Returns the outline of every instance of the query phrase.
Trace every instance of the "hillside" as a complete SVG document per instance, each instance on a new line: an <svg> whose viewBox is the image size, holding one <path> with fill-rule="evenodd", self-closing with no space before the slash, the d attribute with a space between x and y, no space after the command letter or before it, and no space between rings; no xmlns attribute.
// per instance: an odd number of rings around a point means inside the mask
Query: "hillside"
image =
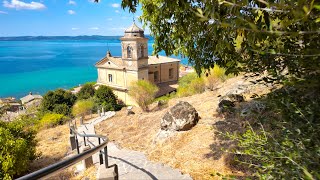
<svg viewBox="0 0 320 180"><path fill-rule="evenodd" d="M217 114L216 109L218 105L220 97L230 93L242 93L246 97L246 101L250 101L252 95L257 94L263 94L269 92L270 87L254 82L255 77L245 78L244 75L229 79L223 83L217 84L217 88L213 91L207 91L201 94L197 94L189 97L177 98L171 99L168 104L168 107L158 108L156 104L152 104L151 112L143 112L138 108L132 109L136 114L127 116L127 110L124 108L120 111L114 117L103 122L97 125L96 129L98 134L104 134L124 148L145 152L150 160L154 161L158 161L169 165L191 175L194 179L208 179L213 177L217 178L216 173L225 174L231 174L241 176L243 173L230 167L228 163L228 155L221 150L221 147L228 148L230 144L218 137L215 133L225 129L241 130L241 123L237 119L227 120ZM175 133L170 137L161 141L155 142L155 139L160 129L160 122L161 118L168 109L180 101L185 101L190 103L198 112L201 118L196 126L188 131Z"/></svg>

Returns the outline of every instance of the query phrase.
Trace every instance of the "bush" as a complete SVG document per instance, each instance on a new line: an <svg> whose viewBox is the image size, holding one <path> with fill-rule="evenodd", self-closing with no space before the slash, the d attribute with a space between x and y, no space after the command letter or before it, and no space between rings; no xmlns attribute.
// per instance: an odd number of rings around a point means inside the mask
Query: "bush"
<svg viewBox="0 0 320 180"><path fill-rule="evenodd" d="M25 129L21 121L16 121L8 123L0 122L0 145L1 143L0 152L0 179L12 179L20 175L26 171L28 167L30 162L36 157L35 152L36 141L35 140L35 132L29 129Z"/></svg>
<svg viewBox="0 0 320 180"><path fill-rule="evenodd" d="M203 78L202 77L198 77L195 73L191 73L181 78L181 80L179 80L179 86L177 90L177 95L178 97L182 97L191 96L191 95L201 93L205 91L205 82Z"/></svg>
<svg viewBox="0 0 320 180"><path fill-rule="evenodd" d="M72 109L72 114L75 116L83 116L87 114L92 110L93 110L93 109L95 105L93 100L92 99L89 99L85 100L80 100L76 102Z"/></svg>
<svg viewBox="0 0 320 180"><path fill-rule="evenodd" d="M94 97L94 99L97 105L100 106L105 107L103 108L107 111L112 110L110 111L116 110L117 104L117 99L111 88L107 86L103 86L102 84L96 91Z"/></svg>
<svg viewBox="0 0 320 180"><path fill-rule="evenodd" d="M199 77L198 76L195 72L191 73L190 73L180 78L179 79L178 83L179 87L183 87L188 86L191 82L193 80Z"/></svg>
<svg viewBox="0 0 320 180"><path fill-rule="evenodd" d="M69 115L71 114L71 110L68 105L67 106L64 102L63 104L56 104L55 103L54 108L52 112L58 114Z"/></svg>
<svg viewBox="0 0 320 180"><path fill-rule="evenodd" d="M207 77L205 78L206 82L206 87L207 85L208 89L213 90L219 82L223 82L230 78L234 76L235 75L231 74L226 75L226 70L217 65L214 65L214 67L208 70L210 71L207 73Z"/></svg>
<svg viewBox="0 0 320 180"><path fill-rule="evenodd" d="M77 97L79 100L84 99L88 99L93 97L95 93L94 84L90 83L88 83L84 85L77 94Z"/></svg>
<svg viewBox="0 0 320 180"><path fill-rule="evenodd" d="M45 111L53 112L55 111L63 113L65 115L70 115L71 110L69 109L72 107L76 100L76 96L71 93L71 92L61 89L56 89L58 90L47 92L43 97L43 99L41 103L41 111L47 112Z"/></svg>
<svg viewBox="0 0 320 180"><path fill-rule="evenodd" d="M39 122L40 129L41 128L50 128L55 126L64 124L67 119L64 115L60 114L50 113L46 113L48 114L45 114Z"/></svg>
<svg viewBox="0 0 320 180"><path fill-rule="evenodd" d="M207 78L206 76L206 87L211 90L214 90L219 82L219 79L215 76L210 74L210 76L209 74Z"/></svg>
<svg viewBox="0 0 320 180"><path fill-rule="evenodd" d="M246 167L253 171L253 175L261 179L286 179L290 176L290 179L318 179L320 176L319 172L320 166L320 120L320 91L319 82L313 83L301 83L292 86L286 86L264 97L260 100L265 102L267 109L263 112L258 113L253 112L244 118L249 124L245 132L236 134L227 134L227 136L236 142L237 147L233 149L236 159L236 164L242 167Z"/></svg>
<svg viewBox="0 0 320 180"><path fill-rule="evenodd" d="M203 78L195 78L197 79L192 80L189 87L190 87L191 90L193 94L197 94L202 93L205 91L205 82Z"/></svg>
<svg viewBox="0 0 320 180"><path fill-rule="evenodd" d="M152 103L154 99L157 92L158 92L159 88L155 85L146 80L137 80L139 81L132 82L130 87L129 94L144 111L147 111L148 109L148 105Z"/></svg>

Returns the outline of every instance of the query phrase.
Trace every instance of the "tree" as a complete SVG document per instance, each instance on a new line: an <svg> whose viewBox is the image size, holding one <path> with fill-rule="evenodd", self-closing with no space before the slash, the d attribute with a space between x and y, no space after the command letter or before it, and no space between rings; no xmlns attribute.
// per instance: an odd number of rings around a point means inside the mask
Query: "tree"
<svg viewBox="0 0 320 180"><path fill-rule="evenodd" d="M77 94L77 98L80 99L88 99L93 97L95 93L95 90L93 84L87 84L83 85L83 86Z"/></svg>
<svg viewBox="0 0 320 180"><path fill-rule="evenodd" d="M158 92L159 88L155 85L146 80L140 80L132 82L130 87L129 94L144 111L147 111L148 109L148 105L152 103L154 99L157 92Z"/></svg>
<svg viewBox="0 0 320 180"><path fill-rule="evenodd" d="M115 110L116 108L117 103L117 99L111 88L107 86L101 85L96 91L94 97L95 100L98 105L104 107L106 111L111 110Z"/></svg>
<svg viewBox="0 0 320 180"><path fill-rule="evenodd" d="M43 111L47 111L59 113L63 113L65 115L70 115L69 113L71 112L70 109L72 107L76 100L76 96L71 93L71 92L61 89L59 89L52 91L48 91L43 97L43 99L41 103L41 110Z"/></svg>
<svg viewBox="0 0 320 180"><path fill-rule="evenodd" d="M75 116L82 116L82 117L89 113L94 107L94 101L92 99L89 99L85 100L78 100L74 105L72 109L72 114Z"/></svg>
<svg viewBox="0 0 320 180"><path fill-rule="evenodd" d="M26 128L23 126L24 122L20 121L15 121L10 123L0 122L0 142L1 146L0 151L0 179L12 179L17 176L18 176L27 171L29 164L36 156L35 145L36 147L35 135L36 133L29 128Z"/></svg>
<svg viewBox="0 0 320 180"><path fill-rule="evenodd" d="M271 75L269 80L282 79L288 77L302 78L311 74L319 75L320 65L318 50L320 47L319 31L320 19L320 5L316 1L306 0L263 1L253 0L225 1L181 0L122 0L122 8L129 8L129 11L135 12L138 5L141 5L142 12L141 21L150 28L151 34L154 38L154 55L163 50L167 55L180 54L187 57L190 63L194 65L199 75L203 68L206 69L212 68L216 64L226 69L226 73L254 72L261 73L266 71Z"/></svg>

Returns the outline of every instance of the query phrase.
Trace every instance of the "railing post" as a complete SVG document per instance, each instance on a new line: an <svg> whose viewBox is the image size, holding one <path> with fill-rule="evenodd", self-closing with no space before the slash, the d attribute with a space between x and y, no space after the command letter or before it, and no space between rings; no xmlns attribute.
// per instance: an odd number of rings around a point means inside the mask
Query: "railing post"
<svg viewBox="0 0 320 180"><path fill-rule="evenodd" d="M84 142L84 146L86 146L86 140L85 135L83 138Z"/></svg>
<svg viewBox="0 0 320 180"><path fill-rule="evenodd" d="M76 138L74 134L70 134L70 140L71 148L72 150L76 149L76 145L77 147L76 142Z"/></svg>
<svg viewBox="0 0 320 180"><path fill-rule="evenodd" d="M103 164L103 157L101 149L99 152L99 159L100 165ZM98 138L99 146L101 144L101 140L102 139Z"/></svg>
<svg viewBox="0 0 320 180"><path fill-rule="evenodd" d="M83 116L81 116L80 119L80 125L83 125Z"/></svg>
<svg viewBox="0 0 320 180"><path fill-rule="evenodd" d="M118 180L119 180L119 176L118 167L116 163L115 166L114 170L116 174L115 178L113 179Z"/></svg>
<svg viewBox="0 0 320 180"><path fill-rule="evenodd" d="M76 134L76 143L77 153L80 154L79 144L78 139Z"/></svg>
<svg viewBox="0 0 320 180"><path fill-rule="evenodd" d="M108 168L109 167L108 162L108 152L107 147L108 146L104 147L104 151L105 163L105 168Z"/></svg>
<svg viewBox="0 0 320 180"><path fill-rule="evenodd" d="M92 166L93 164L93 157L91 156L83 160L83 164L85 169L86 169ZM84 146L82 149L82 153L91 149L90 146Z"/></svg>

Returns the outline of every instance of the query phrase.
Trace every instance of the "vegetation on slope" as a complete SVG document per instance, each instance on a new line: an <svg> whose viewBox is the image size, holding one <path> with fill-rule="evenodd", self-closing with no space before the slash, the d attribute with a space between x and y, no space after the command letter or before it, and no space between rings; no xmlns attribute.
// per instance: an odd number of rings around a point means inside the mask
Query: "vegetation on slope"
<svg viewBox="0 0 320 180"><path fill-rule="evenodd" d="M131 83L130 88L129 94L144 111L148 111L148 107L153 101L155 97L155 96L159 89L156 85L149 82L150 81L143 80L139 80Z"/></svg>
<svg viewBox="0 0 320 180"><path fill-rule="evenodd" d="M142 0L122 0L122 7L134 12L140 2L142 10L141 20L148 25L155 39L154 52L156 54L163 50L167 55L176 54L182 54L189 58L189 62L194 65L199 75L203 69L208 69L217 64L226 69L226 73L252 72L267 75L260 80L270 83L281 83L285 87L255 101L265 101L266 110L251 115L252 122L245 127L245 132L236 132L230 130L227 134L234 139L237 146L234 150L236 161L249 169L253 176L266 179L273 178L299 178L314 179L319 178L319 138L314 134L319 134L318 86L320 77L320 61L318 51L320 44L319 38L320 6L319 2L311 0L259 1L254 0L230 2L226 1L200 1ZM239 120L245 121L247 117Z"/></svg>
<svg viewBox="0 0 320 180"><path fill-rule="evenodd" d="M315 83L305 82L299 82L294 85L287 85L275 91L264 96L259 97L256 101L250 102L241 109L239 107L238 115L241 121L246 122L246 131L238 133L229 132L225 134L227 138L235 141L237 146L228 151L234 155L235 160L234 163L240 168L249 168L253 176L257 176L261 179L280 179L286 177L293 179L319 179L320 175L319 171L320 167L320 157L319 153L320 147L320 91L319 82Z"/></svg>
<svg viewBox="0 0 320 180"><path fill-rule="evenodd" d="M17 122L12 122L8 123L4 122L0 122L0 145L1 143L0 152L0 179L11 179L20 175L26 171L30 162L36 158L35 149L36 142L35 139L35 132L31 129L25 128L23 122L19 121L15 121Z"/></svg>

